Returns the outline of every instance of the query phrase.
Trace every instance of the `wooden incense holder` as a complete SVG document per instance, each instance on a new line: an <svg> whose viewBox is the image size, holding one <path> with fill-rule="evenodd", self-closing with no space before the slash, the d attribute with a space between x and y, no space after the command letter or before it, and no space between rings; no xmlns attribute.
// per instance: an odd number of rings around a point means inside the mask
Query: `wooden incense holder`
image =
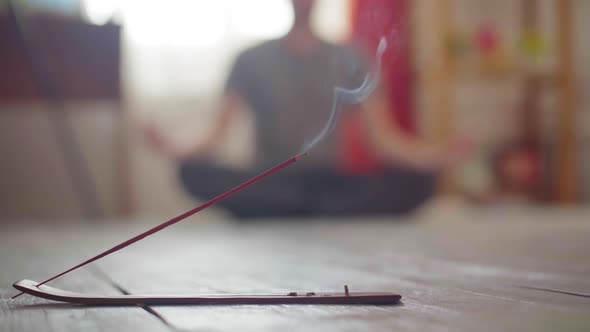
<svg viewBox="0 0 590 332"><path fill-rule="evenodd" d="M271 175L291 165L308 154L302 153L291 158L253 177L239 185L231 189L192 209L137 235L84 261L66 270L39 283L35 286L40 286L93 262L120 250L181 221L237 193ZM22 292L12 297L13 300L25 293Z"/></svg>
<svg viewBox="0 0 590 332"><path fill-rule="evenodd" d="M13 286L20 291L38 297L55 301L88 305L122 306L130 305L259 305L300 304L323 305L392 305L400 303L401 295L393 293L350 293L346 285L344 293L317 293L313 292L303 293L292 292L284 295L232 295L228 294L212 295L122 295L115 296L90 295L67 291L45 285L37 286L39 282L26 279L16 282Z"/></svg>

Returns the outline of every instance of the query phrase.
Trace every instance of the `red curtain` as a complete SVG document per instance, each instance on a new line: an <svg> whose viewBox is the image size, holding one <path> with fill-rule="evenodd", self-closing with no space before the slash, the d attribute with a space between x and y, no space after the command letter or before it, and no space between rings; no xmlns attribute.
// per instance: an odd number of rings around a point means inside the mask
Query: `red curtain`
<svg viewBox="0 0 590 332"><path fill-rule="evenodd" d="M414 90L411 56L410 8L411 0L352 0L351 16L352 38L354 42L374 53L381 37L387 38L389 46L383 57L382 75L383 79L382 84L388 90L390 98L391 120L396 122L398 126L410 133L415 133L415 124L413 114L413 98ZM344 170L350 173L370 173L380 170L381 164L366 142L366 135L358 114L350 113L343 121L343 137L344 157L343 164Z"/></svg>

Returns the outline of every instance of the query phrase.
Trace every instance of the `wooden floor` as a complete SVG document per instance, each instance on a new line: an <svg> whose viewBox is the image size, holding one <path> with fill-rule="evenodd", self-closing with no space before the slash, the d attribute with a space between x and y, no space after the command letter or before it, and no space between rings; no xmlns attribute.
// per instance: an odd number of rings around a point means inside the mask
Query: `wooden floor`
<svg viewBox="0 0 590 332"><path fill-rule="evenodd" d="M90 307L52 302L25 295L13 300L8 299L17 292L10 285L20 279L42 280L158 222L154 220L137 223L122 222L96 225L54 226L47 223L34 226L2 226L0 238L0 331L219 331L228 330L251 331L497 331L590 331L590 210L513 209L447 209L403 219L387 218L360 218L343 220L277 220L273 223L237 224L221 220L202 221L195 217L78 271L52 282L52 286L80 292L101 294L182 293L271 293L338 291L346 284L354 291L389 291L403 294L402 304L395 306L204 306ZM562 294L554 291L563 291L580 294Z"/></svg>

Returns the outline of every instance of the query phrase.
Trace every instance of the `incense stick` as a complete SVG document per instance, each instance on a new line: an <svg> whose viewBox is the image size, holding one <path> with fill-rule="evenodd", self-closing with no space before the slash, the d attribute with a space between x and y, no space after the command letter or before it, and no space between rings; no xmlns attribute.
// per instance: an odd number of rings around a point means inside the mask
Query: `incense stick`
<svg viewBox="0 0 590 332"><path fill-rule="evenodd" d="M135 236L107 250L72 267L36 285L37 286L43 285L64 275L88 264L120 250L146 237L158 232L203 210L225 199L259 181L291 165L308 154L303 153L290 158L283 162L263 172L235 187L223 193L195 208L179 215L142 233ZM10 299L14 299L25 293L21 292Z"/></svg>

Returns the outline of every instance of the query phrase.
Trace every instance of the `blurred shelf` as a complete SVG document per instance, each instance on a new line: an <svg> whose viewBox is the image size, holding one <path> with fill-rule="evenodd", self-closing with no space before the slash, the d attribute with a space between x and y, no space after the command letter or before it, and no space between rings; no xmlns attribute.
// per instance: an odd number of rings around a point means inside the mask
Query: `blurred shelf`
<svg viewBox="0 0 590 332"><path fill-rule="evenodd" d="M550 83L554 83L557 79L557 71L547 68L542 68L538 66L526 66L506 64L450 64L450 75L455 77L471 79L494 80L521 79L536 79L543 82Z"/></svg>
<svg viewBox="0 0 590 332"><path fill-rule="evenodd" d="M556 63L551 65L535 63L519 57L512 59L500 54L489 54L490 57L457 59L457 55L449 51L447 41L453 25L451 12L456 9L452 0L434 1L431 7L434 18L434 27L431 32L435 45L430 55L435 61L427 65L428 71L420 68L417 73L421 78L433 99L437 109L433 113L433 132L437 139L445 140L454 135L456 122L454 116L456 79L494 80L502 83L511 79L520 80L523 85L523 129L530 136L539 136L538 119L539 87L548 84L558 93L559 103L556 110L557 116L557 124L555 132L555 147L546 153L556 156L550 166L551 171L552 199L557 203L572 203L578 200L577 190L579 158L576 153L576 130L575 103L573 81L573 65L572 14L573 8L571 0L555 0L546 3L554 8L550 12L557 22L555 29L557 37L556 56ZM521 0L522 12L520 31L529 31L538 25L540 0Z"/></svg>

